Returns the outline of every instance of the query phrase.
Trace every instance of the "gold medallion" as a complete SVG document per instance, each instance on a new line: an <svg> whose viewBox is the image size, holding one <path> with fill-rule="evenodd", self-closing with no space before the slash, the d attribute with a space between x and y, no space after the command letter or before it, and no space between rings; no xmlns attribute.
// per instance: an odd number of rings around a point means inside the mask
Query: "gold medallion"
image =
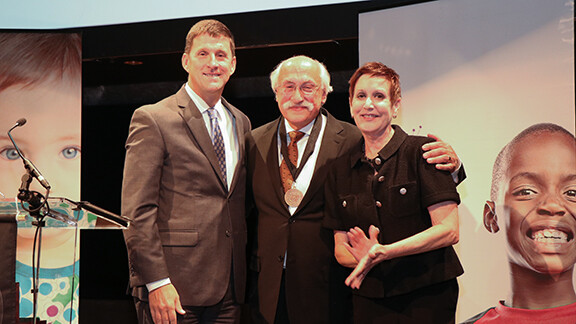
<svg viewBox="0 0 576 324"><path fill-rule="evenodd" d="M285 201L289 206L294 207L298 207L301 202L303 198L303 193L299 190L295 188L292 188L287 191L286 192L284 196Z"/></svg>

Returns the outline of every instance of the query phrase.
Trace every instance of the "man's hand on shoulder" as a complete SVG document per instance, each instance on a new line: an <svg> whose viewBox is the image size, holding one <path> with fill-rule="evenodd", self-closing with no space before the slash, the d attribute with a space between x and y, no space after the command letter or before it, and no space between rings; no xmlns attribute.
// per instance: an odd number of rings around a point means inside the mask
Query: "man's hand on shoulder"
<svg viewBox="0 0 576 324"><path fill-rule="evenodd" d="M433 138L436 142L431 142L426 144L421 147L425 152L423 156L429 164L435 164L437 169L449 171L451 173L457 172L461 165L461 163L456 153L452 147L448 143L444 142L438 137L432 134L428 134L428 137Z"/></svg>
<svg viewBox="0 0 576 324"><path fill-rule="evenodd" d="M149 294L149 301L150 309L153 319L156 324L169 323L176 323L177 321L176 311L183 316L185 313L180 302L179 296L175 288L172 284L167 284L151 291Z"/></svg>

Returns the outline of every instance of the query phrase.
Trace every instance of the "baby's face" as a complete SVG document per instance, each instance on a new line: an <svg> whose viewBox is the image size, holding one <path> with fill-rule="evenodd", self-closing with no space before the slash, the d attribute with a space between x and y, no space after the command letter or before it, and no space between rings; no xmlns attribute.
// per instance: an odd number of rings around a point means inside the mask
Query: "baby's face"
<svg viewBox="0 0 576 324"><path fill-rule="evenodd" d="M560 273L572 269L576 261L576 247L574 237L576 230L576 146L573 138L563 134L553 133L545 133L541 135L529 136L517 144L512 155L506 175L507 186L502 198L504 202L499 214L505 216L509 261L541 273Z"/></svg>
<svg viewBox="0 0 576 324"><path fill-rule="evenodd" d="M13 129L11 134L21 151L37 168L49 182L52 188L50 196L62 196L78 201L80 197L81 91L80 84L71 85L64 83L48 83L26 88L14 86L0 92L0 165L0 190L7 198L16 197L21 183L21 178L25 171L22 161L13 147L6 132L21 118L26 118L27 122L24 126ZM34 179L30 189L44 194L45 190Z"/></svg>

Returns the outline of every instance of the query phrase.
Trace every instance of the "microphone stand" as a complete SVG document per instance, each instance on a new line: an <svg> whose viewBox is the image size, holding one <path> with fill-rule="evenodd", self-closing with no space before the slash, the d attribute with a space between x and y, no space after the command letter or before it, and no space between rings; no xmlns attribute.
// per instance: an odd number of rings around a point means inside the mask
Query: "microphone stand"
<svg viewBox="0 0 576 324"><path fill-rule="evenodd" d="M28 189L33 178L29 171L22 176L21 186L19 189L18 198L20 201L23 208L28 211L29 215L35 219L32 223L36 228L33 244L32 257L32 287L31 291L33 296L33 322L36 323L37 319L38 296L39 290L39 275L41 255L42 229L45 225L45 214L41 213L42 208L45 206L49 209L47 202L47 198L49 194L49 189L46 193L46 197L36 191L31 191ZM25 202L29 203L27 208Z"/></svg>
<svg viewBox="0 0 576 324"><path fill-rule="evenodd" d="M14 128L22 126L26 123L26 118L21 118L16 123L8 132L8 136L21 159L27 172L22 176L21 183L18 194L18 198L22 206L34 219L32 223L36 228L33 245L32 258L32 287L31 291L33 295L33 322L37 324L37 302L39 290L39 281L40 257L42 238L42 229L45 225L44 217L49 216L77 227L77 220L67 218L55 211L51 212L48 202L51 186L31 161L24 156L16 144L10 133ZM112 213L104 209L94 205L86 201L75 202L66 198L59 198L75 205L74 211L84 209L109 222L123 228L127 228L130 223L130 219ZM29 191L31 182L35 178L46 190L45 196L36 191ZM74 294L74 284L72 284L72 297ZM72 320L72 310L70 313L70 323ZM24 203L29 203L27 208ZM71 309L73 302L73 297L71 303ZM38 252L36 257L36 247ZM76 247L73 252L76 253ZM74 255L74 263L76 258Z"/></svg>
<svg viewBox="0 0 576 324"><path fill-rule="evenodd" d="M32 255L32 287L31 291L33 295L33 322L37 323L37 304L39 288L39 274L41 255L42 229L45 225L44 217L50 214L49 206L47 201L51 187L47 181L36 168L31 161L24 156L15 142L11 135L11 131L15 128L22 126L26 123L26 118L21 118L16 123L7 133L13 145L22 161L27 172L21 177L21 185L18 191L18 197L23 208L35 219L32 223L36 228L33 244ZM46 190L45 196L36 191L30 191L29 189L31 182L35 177ZM44 206L46 210L44 213L41 213ZM24 204L28 202L28 207ZM38 252L36 257L36 249Z"/></svg>

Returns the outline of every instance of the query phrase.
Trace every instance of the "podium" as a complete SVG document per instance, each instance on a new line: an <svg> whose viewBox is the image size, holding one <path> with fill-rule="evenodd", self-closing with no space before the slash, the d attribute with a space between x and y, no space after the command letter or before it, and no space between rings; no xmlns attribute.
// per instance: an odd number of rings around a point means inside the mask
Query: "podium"
<svg viewBox="0 0 576 324"><path fill-rule="evenodd" d="M14 280L15 276L16 245L17 231L16 213L0 212L0 273L2 274L0 277L0 324L8 324L17 323L18 319L18 296L17 285Z"/></svg>
<svg viewBox="0 0 576 324"><path fill-rule="evenodd" d="M32 249L32 238L39 220L29 215L22 204L14 199L0 199L0 243L2 247L0 255L0 324L25 323L32 322L32 318L19 319L19 312L24 311L24 316L31 316L32 305L42 304L43 307L36 317L53 321L57 318L64 323L78 323L78 306L79 258L77 254L80 229L125 228L129 227L129 220L86 202L76 202L65 198L48 198L47 205L42 211L42 227L47 235L44 240L40 234L41 264L55 256L64 258L68 265L54 268L51 264L48 268L42 267L36 270L36 278L40 279L34 282L34 267L17 261L16 245L25 242L18 247L20 255L23 250ZM68 247L51 244L51 240L59 244L64 236L72 243ZM20 283L20 289L17 288L16 280ZM38 282L43 283L38 288ZM18 309L23 305L22 311Z"/></svg>

